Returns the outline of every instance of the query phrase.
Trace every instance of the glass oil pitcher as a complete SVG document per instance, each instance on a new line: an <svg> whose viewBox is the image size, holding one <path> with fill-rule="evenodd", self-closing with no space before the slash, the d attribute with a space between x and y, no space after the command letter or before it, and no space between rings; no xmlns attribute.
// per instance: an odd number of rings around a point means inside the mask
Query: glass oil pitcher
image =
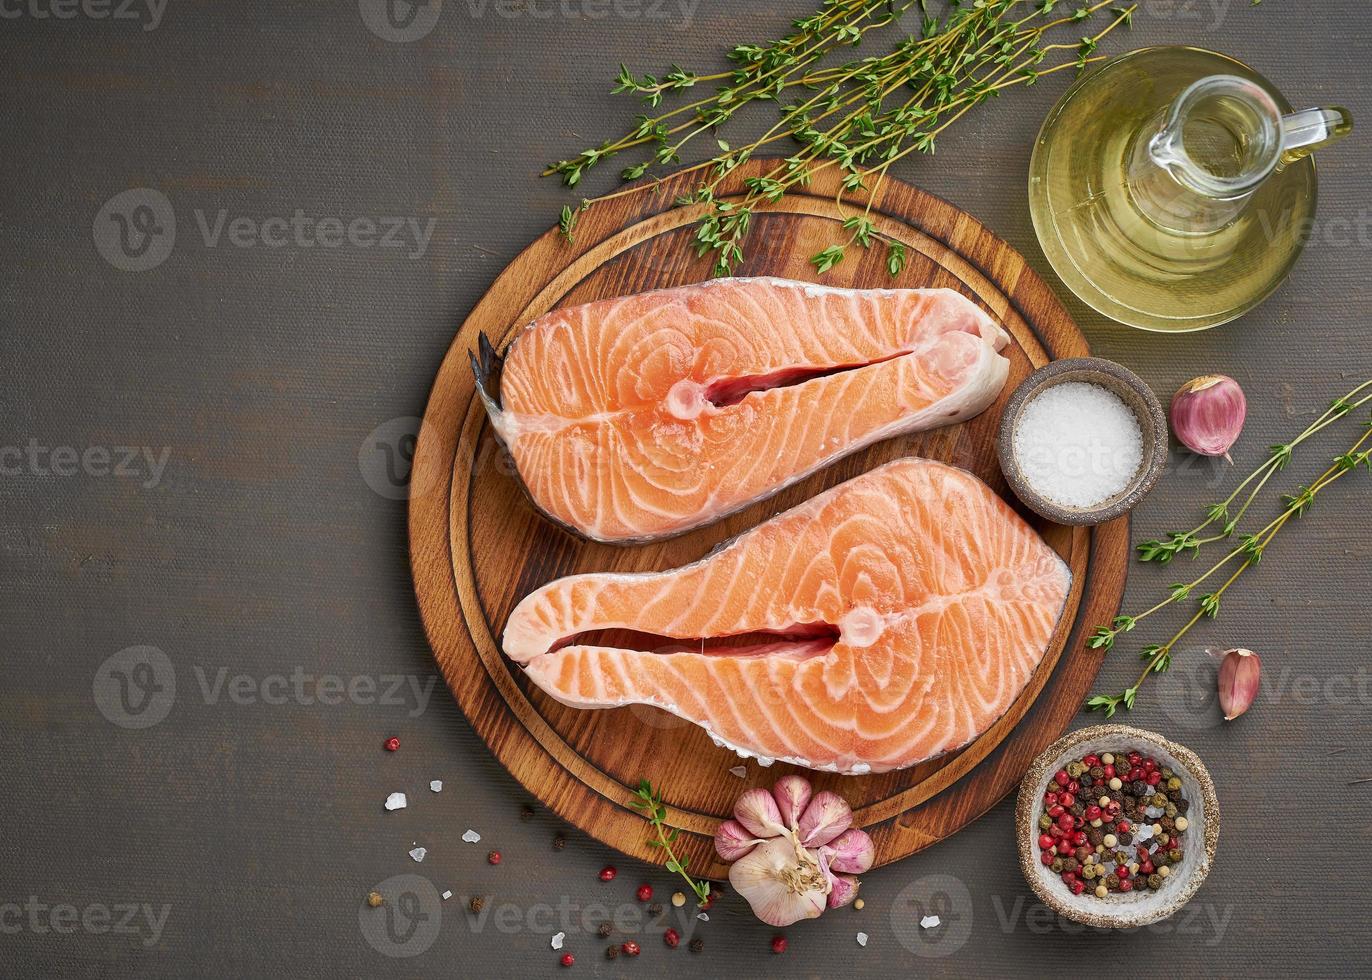
<svg viewBox="0 0 1372 980"><path fill-rule="evenodd" d="M1316 202L1316 177L1312 152L1345 136L1353 126L1346 109L1332 108L1295 112L1265 79L1247 66L1213 52L1183 46L1142 49L1114 59L1073 85L1043 123L1031 163L1030 208L1038 238L1057 274L1084 302L1113 319L1148 330L1194 331L1232 320L1262 301L1285 279L1311 231Z"/></svg>

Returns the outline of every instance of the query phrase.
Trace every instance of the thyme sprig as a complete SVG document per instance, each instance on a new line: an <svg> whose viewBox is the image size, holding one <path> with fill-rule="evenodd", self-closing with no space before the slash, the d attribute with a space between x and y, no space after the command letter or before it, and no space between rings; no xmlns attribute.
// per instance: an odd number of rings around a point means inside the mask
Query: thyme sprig
<svg viewBox="0 0 1372 980"><path fill-rule="evenodd" d="M1231 537L1256 497L1276 473L1286 468L1299 445L1356 409L1372 401L1372 380L1367 380L1334 401L1311 425L1289 442L1270 446L1268 457L1222 501L1208 508L1206 521L1187 532L1172 532L1164 538L1145 541L1135 547L1140 561L1166 564L1179 555L1188 554L1194 559L1203 546ZM1201 534L1216 524L1220 524L1219 533L1206 536ZM1241 505L1233 509L1242 492L1252 485Z"/></svg>
<svg viewBox="0 0 1372 980"><path fill-rule="evenodd" d="M1298 519L1308 512L1318 494L1337 480L1360 467L1372 470L1372 449L1363 448L1372 438L1372 419L1364 425L1362 434L1347 452L1334 458L1333 462L1311 485L1299 487L1296 493L1282 495L1282 509L1279 515L1256 533L1243 535L1239 544L1206 572L1187 583L1174 584L1168 597L1149 609L1134 616L1117 617L1110 628L1100 627L1087 644L1093 648L1110 650L1118 634L1134 629L1139 621L1168 606L1189 599L1196 589L1236 559L1242 560L1218 587L1197 597L1197 608L1185 624L1164 643L1145 646L1140 654L1145 666L1136 681L1117 695L1095 695L1085 702L1086 711L1104 710L1109 718L1121 707L1132 709L1139 690L1150 675L1165 671L1171 667L1173 647L1202 619L1218 617L1222 596L1247 569L1260 562L1267 548L1280 531L1294 518Z"/></svg>
<svg viewBox="0 0 1372 980"><path fill-rule="evenodd" d="M1063 70L1079 70L1103 57L1095 53L1102 38L1129 23L1137 4L1111 8L1112 19L1100 31L1069 43L1045 43L1047 32L1086 20L1115 0L1082 3L1059 17L1050 16L1061 0L947 0L943 18L929 14L929 0L825 0L814 15L794 22L792 33L766 45L739 45L729 53L734 69L700 76L675 65L664 76L636 76L622 65L613 90L632 94L656 110L667 95L717 82L714 93L652 116L640 115L630 132L551 165L544 172L575 188L586 172L630 148L649 148L649 157L620 171L628 187L563 208L558 227L570 241L580 214L597 203L658 186L661 170L679 163L686 145L706 134L714 135L717 153L678 172L697 174L693 188L675 201L680 206L705 205L693 239L697 255L711 255L714 275L728 275L744 258L743 246L757 209L810 182L818 172L837 166L842 174L836 199L847 235L810 258L821 273L841 262L852 248L885 247L887 271L896 276L906 264L905 246L880 232L870 213L890 167L912 153L934 154L938 137L967 112L1005 90ZM917 6L922 16L921 33L898 43L892 51L825 67L821 62L835 51L856 47L868 34L891 24ZM759 136L736 148L719 134L744 105L760 101L777 103L778 119ZM765 147L787 139L799 147L759 176L746 178L741 200L718 197L726 177ZM844 199L866 197L864 205L849 212Z"/></svg>
<svg viewBox="0 0 1372 980"><path fill-rule="evenodd" d="M708 881L694 879L687 871L688 857L675 854L673 847L679 836L678 829L666 827L667 812L662 800L660 791L654 789L648 780L642 779L639 784L632 806L641 811L654 829L656 837L648 841L649 846L662 849L666 858L665 866L668 871L679 874L697 897L700 904L708 903L710 896L710 886Z"/></svg>

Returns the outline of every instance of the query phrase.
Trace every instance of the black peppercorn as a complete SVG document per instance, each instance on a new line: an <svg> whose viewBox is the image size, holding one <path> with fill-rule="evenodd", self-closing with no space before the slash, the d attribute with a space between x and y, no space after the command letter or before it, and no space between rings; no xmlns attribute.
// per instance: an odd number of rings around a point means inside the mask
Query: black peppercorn
<svg viewBox="0 0 1372 980"><path fill-rule="evenodd" d="M1117 838L1120 845L1129 846L1133 841L1133 835L1128 832L1121 832L1117 834Z"/></svg>
<svg viewBox="0 0 1372 980"><path fill-rule="evenodd" d="M561 850L565 848L566 842L565 836L559 834L554 837L552 843L552 847L556 850Z"/></svg>
<svg viewBox="0 0 1372 980"><path fill-rule="evenodd" d="M697 937L691 940L688 947L692 953L698 953L702 951L704 946L703 939Z"/></svg>
<svg viewBox="0 0 1372 980"><path fill-rule="evenodd" d="M663 914L664 908L660 903L654 903L648 907L648 914L654 918L659 917Z"/></svg>
<svg viewBox="0 0 1372 980"><path fill-rule="evenodd" d="M1062 872L1072 873L1077 871L1079 867L1079 863L1077 859L1073 857L1070 857L1063 860L1062 865Z"/></svg>
<svg viewBox="0 0 1372 980"><path fill-rule="evenodd" d="M618 945L609 945L605 951L605 955L608 960L615 960L619 954L619 949Z"/></svg>
<svg viewBox="0 0 1372 980"><path fill-rule="evenodd" d="M612 926L607 922L601 924L598 928L597 933L600 938L608 938L612 932Z"/></svg>
<svg viewBox="0 0 1372 980"><path fill-rule="evenodd" d="M474 913L478 913L484 908L484 899L479 896L470 899L469 904L469 909Z"/></svg>
<svg viewBox="0 0 1372 980"><path fill-rule="evenodd" d="M1164 879L1161 875L1155 872L1147 877L1147 882L1149 889L1156 890L1162 886Z"/></svg>
<svg viewBox="0 0 1372 980"><path fill-rule="evenodd" d="M520 819L526 822L532 819L535 815L535 811L533 807L529 805L524 805L521 810Z"/></svg>
<svg viewBox="0 0 1372 980"><path fill-rule="evenodd" d="M1135 796L1141 797L1150 792L1150 788L1145 780L1136 780L1131 785L1131 789Z"/></svg>

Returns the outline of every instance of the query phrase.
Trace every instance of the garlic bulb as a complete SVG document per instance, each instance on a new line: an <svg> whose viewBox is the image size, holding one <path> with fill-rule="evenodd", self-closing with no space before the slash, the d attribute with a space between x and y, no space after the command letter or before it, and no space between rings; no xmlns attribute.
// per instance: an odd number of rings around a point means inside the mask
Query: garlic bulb
<svg viewBox="0 0 1372 980"><path fill-rule="evenodd" d="M805 919L817 917L824 911L831 886L814 855L791 838L778 837L766 841L732 865L729 874L730 883L749 903L755 915L766 924L781 927Z"/></svg>
<svg viewBox="0 0 1372 980"><path fill-rule="evenodd" d="M771 791L759 788L748 790L735 802L734 819L723 821L715 833L715 847L721 858L732 863L729 874L731 884L747 899L757 918L774 926L785 926L854 901L860 883L851 875L868 870L874 862L874 844L865 832L851 828L852 812L846 800L827 790L814 795L809 781L794 775L781 778Z"/></svg>
<svg viewBox="0 0 1372 980"><path fill-rule="evenodd" d="M1206 375L1188 381L1173 395L1169 413L1172 429L1178 440L1189 449L1201 455L1229 458L1229 450L1241 433L1246 415L1246 401L1243 391L1236 381L1224 375Z"/></svg>
<svg viewBox="0 0 1372 980"><path fill-rule="evenodd" d="M1223 656L1218 677L1218 694L1225 721L1230 721L1247 711L1256 698L1260 686L1261 662L1258 655L1247 649L1238 648L1227 651Z"/></svg>

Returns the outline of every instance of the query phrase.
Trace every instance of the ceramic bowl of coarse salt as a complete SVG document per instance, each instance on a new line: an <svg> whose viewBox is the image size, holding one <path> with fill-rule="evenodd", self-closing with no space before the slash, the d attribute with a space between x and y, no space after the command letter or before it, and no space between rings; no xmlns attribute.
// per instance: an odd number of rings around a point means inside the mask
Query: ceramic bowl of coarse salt
<svg viewBox="0 0 1372 980"><path fill-rule="evenodd" d="M1100 358L1078 358L1055 361L1029 375L1013 392L1002 415L997 444L1002 471L1015 494L1029 509L1061 525L1094 525L1119 517L1137 505L1156 483L1167 461L1167 420L1159 399L1139 377L1119 364Z"/></svg>

